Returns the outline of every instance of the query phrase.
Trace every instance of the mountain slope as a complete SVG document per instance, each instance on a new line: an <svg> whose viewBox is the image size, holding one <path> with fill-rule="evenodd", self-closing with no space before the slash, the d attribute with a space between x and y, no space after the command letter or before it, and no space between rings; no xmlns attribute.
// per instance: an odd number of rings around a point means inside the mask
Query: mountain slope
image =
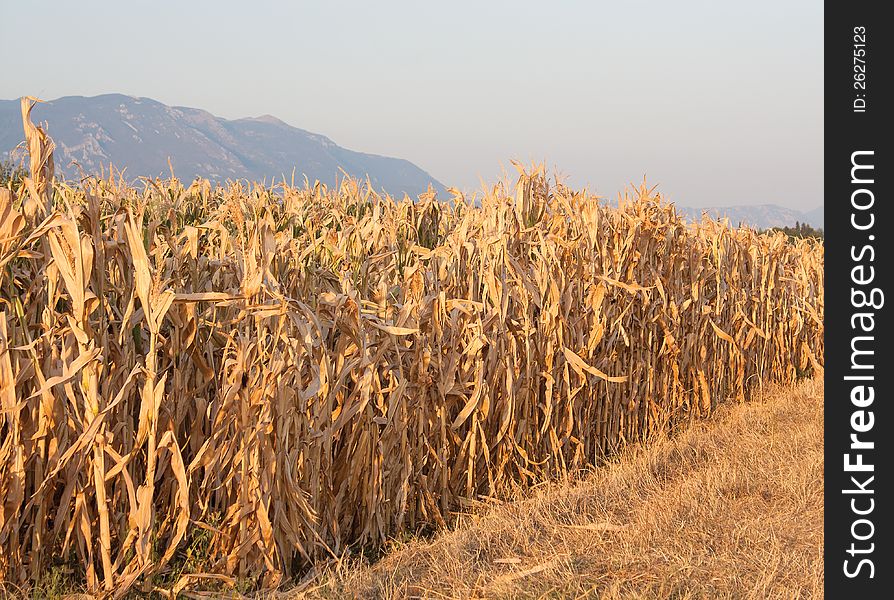
<svg viewBox="0 0 894 600"><path fill-rule="evenodd" d="M341 176L340 169L355 177L369 178L374 188L398 195L405 193L414 196L425 191L430 185L443 196L445 188L426 172L409 161L352 151L339 146L327 137L293 127L271 116L230 120L220 118L200 109L168 106L151 99L109 94L93 97L68 96L39 105L32 112L33 121L48 123L48 132L57 145L56 160L57 170L68 177L78 177L80 172L74 161L88 174L97 173L111 163L126 170L126 177L169 176L168 158L178 177L187 181L199 176L221 181L228 179L271 180L291 177L294 169L296 183L306 175L311 182L317 180L330 184ZM4 158L23 138L19 100L0 100L0 158Z"/></svg>
<svg viewBox="0 0 894 600"><path fill-rule="evenodd" d="M822 205L810 211L804 212L773 204L764 204L762 205L745 205L724 207L695 208L678 206L678 210L689 220L700 220L703 213L707 213L710 217L717 219L728 218L732 226L743 224L762 229L774 227L794 226L797 222L806 223L815 228L824 228L824 211Z"/></svg>
<svg viewBox="0 0 894 600"><path fill-rule="evenodd" d="M824 228L824 206L820 206L803 214L802 222L805 222L814 227Z"/></svg>

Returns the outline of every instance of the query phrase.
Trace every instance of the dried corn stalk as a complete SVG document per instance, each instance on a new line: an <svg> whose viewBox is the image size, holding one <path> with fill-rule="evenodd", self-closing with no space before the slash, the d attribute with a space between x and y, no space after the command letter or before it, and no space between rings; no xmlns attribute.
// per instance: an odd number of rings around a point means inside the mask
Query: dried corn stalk
<svg viewBox="0 0 894 600"><path fill-rule="evenodd" d="M0 196L0 563L0 578L25 584L55 559L79 564L91 590L118 596L143 579L179 561L196 535L209 534L208 566L221 573L266 577L265 584L353 543L378 543L401 530L445 523L451 510L480 495L499 493L508 482L530 483L590 464L603 453L676 420L706 415L719 399L741 398L761 381L788 381L821 368L823 353L823 246L734 228L712 221L688 225L650 189L634 190L618 210L522 170L514 196L497 186L476 207L457 196L453 204L439 204L431 197L396 203L349 179L333 190L319 184L274 189L156 181L140 190L110 179L56 186L67 210L47 206L44 224L26 223L7 196ZM32 197L48 203L52 163L39 131L32 134Z"/></svg>

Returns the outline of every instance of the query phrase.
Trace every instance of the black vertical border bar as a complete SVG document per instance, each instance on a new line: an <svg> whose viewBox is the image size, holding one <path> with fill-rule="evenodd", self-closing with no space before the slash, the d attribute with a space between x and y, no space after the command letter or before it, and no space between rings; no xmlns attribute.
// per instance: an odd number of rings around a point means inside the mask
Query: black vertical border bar
<svg viewBox="0 0 894 600"><path fill-rule="evenodd" d="M825 199L825 333L825 581L827 598L894 598L894 533L891 529L892 497L890 491L894 482L892 459L894 436L891 380L894 375L889 303L894 303L890 282L894 268L894 220L891 216L892 156L889 139L894 133L894 109L889 85L891 40L894 35L894 23L882 16L886 2L825 2L824 39ZM872 288L880 288L886 296L882 308L854 307L853 290L869 293ZM853 418L858 419L857 426L865 428L869 410L874 418L872 429L858 434L860 440L874 442L874 449L852 450ZM874 387L874 400L870 406L856 407L850 396L855 386L863 384ZM860 362L874 364L874 369L852 369L852 343L855 336L872 336L857 343L857 348L874 351L874 355L860 355ZM859 162L873 165L875 169L858 171L857 179L872 179L873 183L852 183L852 154L861 151L874 153L860 155ZM845 455L849 453L853 464L859 452L864 463L873 464L873 472L845 472ZM854 55L865 49L865 87L856 86L861 71ZM852 195L859 189L869 189L872 195L859 191L856 204L873 206L859 211L852 206ZM852 319L856 313L874 312L872 320L859 321L855 329ZM861 266L856 278L864 279L874 272L872 283L855 284L853 268ZM854 374L874 376L872 381L845 380ZM858 230L851 221L865 227L872 213L875 220L871 229ZM874 493L849 493L858 489L851 477ZM865 28L865 46L858 46L860 27ZM865 112L858 112L860 101L865 100ZM853 511L867 511L871 505L872 511L863 516ZM862 330L872 322L873 332ZM848 578L845 568L857 575ZM868 475L875 478L867 485Z"/></svg>

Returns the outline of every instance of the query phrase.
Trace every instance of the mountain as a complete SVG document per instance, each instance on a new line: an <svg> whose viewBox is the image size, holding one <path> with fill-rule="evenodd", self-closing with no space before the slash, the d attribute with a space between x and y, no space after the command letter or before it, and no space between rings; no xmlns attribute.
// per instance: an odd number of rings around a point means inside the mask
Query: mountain
<svg viewBox="0 0 894 600"><path fill-rule="evenodd" d="M47 132L56 144L56 169L67 177L79 177L80 173L73 160L87 173L94 174L113 163L117 169L126 167L125 176L131 179L141 176L170 176L169 157L177 177L187 182L198 176L218 181L230 179L268 180L285 178L290 181L294 169L296 183L303 181L303 176L329 184L342 177L339 168L353 176L365 179L367 175L374 188L399 196L405 193L413 197L425 191L430 183L442 198L446 195L445 188L429 174L409 161L347 150L326 137L294 127L272 116L226 120L199 109L168 106L152 99L113 94L92 97L70 96L37 105L32 112L33 122L48 122ZM0 160L24 139L19 100L0 100Z"/></svg>
<svg viewBox="0 0 894 600"><path fill-rule="evenodd" d="M815 228L824 228L824 210L822 205L810 211L803 212L773 204L764 204L762 205L747 205L724 207L696 208L678 206L678 211L690 220L700 220L704 211L712 218L728 218L732 225L746 224L759 229L765 229L773 227L789 227L794 226L796 222L805 223Z"/></svg>
<svg viewBox="0 0 894 600"><path fill-rule="evenodd" d="M816 228L824 228L824 206L820 206L804 213L801 222L805 222L809 225Z"/></svg>

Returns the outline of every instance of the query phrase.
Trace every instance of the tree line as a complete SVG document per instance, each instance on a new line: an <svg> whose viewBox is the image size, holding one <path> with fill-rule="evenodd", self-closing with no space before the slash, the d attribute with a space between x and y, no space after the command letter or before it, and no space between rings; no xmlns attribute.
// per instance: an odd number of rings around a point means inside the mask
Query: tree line
<svg viewBox="0 0 894 600"><path fill-rule="evenodd" d="M793 227L776 227L765 230L767 232L775 232L777 231L785 233L790 238L809 238L824 239L824 232L822 228L815 228L806 223L802 223L797 220Z"/></svg>

